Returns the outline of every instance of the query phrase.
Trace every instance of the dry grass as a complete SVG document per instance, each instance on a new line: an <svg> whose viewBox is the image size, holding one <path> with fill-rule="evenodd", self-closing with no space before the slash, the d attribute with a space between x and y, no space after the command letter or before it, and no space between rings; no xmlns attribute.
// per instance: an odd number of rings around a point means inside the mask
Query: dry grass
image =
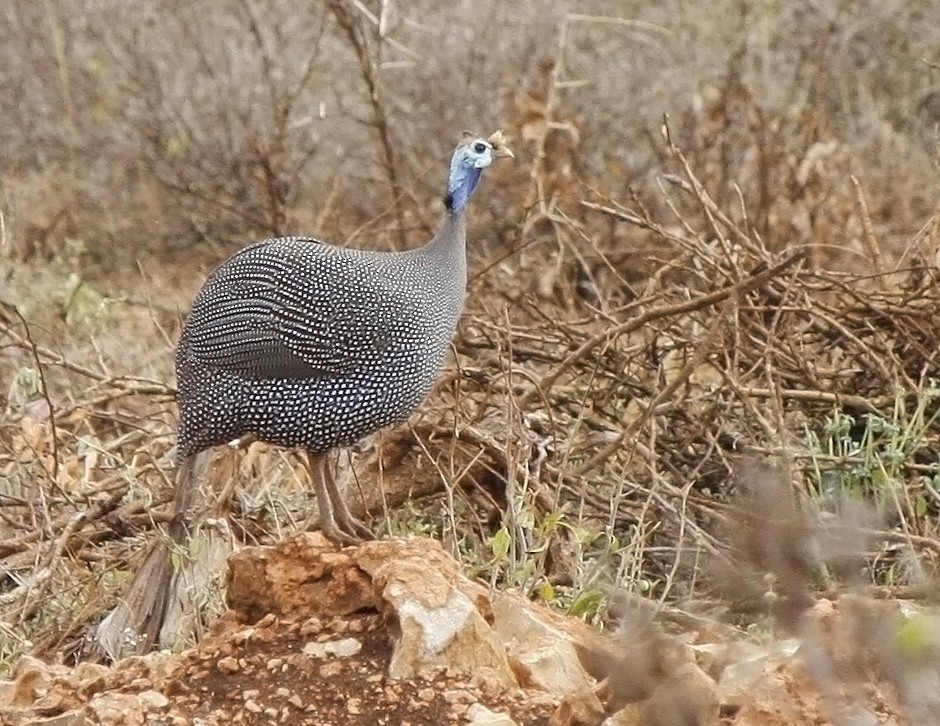
<svg viewBox="0 0 940 726"><path fill-rule="evenodd" d="M623 3L596 2L572 15L564 1L543 0L524 12L496 1L456 9L433 3L296 3L243 0L185 7L163 0L134 6L102 0L78 14L59 4L9 3L0 17L4 67L0 96L15 101L0 134L3 155L0 365L8 381L0 427L0 665L27 651L70 657L125 584L143 542L157 535L173 455L172 350L185 309L209 266L256 235L299 230L378 249L417 244L435 226L446 149L464 127L509 129L520 162L490 175L472 211L471 294L448 370L414 425L402 462L446 481L444 496L388 517L386 527L435 528L478 573L591 615L603 612L602 592L615 585L670 604L730 597L712 568L736 551L726 533L740 511L732 501L742 458L762 457L784 470L792 502L824 519L849 497L869 502L877 514L863 525L864 581L880 595L931 597L938 552L938 321L937 32L929 3L886 2L870 14L849 1L810 5L643 3L625 17ZM231 518L240 540L265 541L303 525L309 504L297 466L288 454L256 452L238 464ZM734 587L730 600L746 620L766 611L763 588ZM823 562L813 562L820 590L860 582Z"/></svg>

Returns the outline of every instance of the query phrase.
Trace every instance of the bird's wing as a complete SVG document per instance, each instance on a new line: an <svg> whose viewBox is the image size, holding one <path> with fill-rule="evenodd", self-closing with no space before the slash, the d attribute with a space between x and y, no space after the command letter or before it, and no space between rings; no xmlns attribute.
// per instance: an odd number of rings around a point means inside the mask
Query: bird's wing
<svg viewBox="0 0 940 726"><path fill-rule="evenodd" d="M251 378L320 378L342 376L361 366L372 353L379 353L389 345L393 332L387 312L399 306L411 307L382 280L372 259L340 254L325 247L322 257L296 246L302 242L275 240L250 247L235 255L214 272L200 292L187 321L187 348L189 355L210 366Z"/></svg>

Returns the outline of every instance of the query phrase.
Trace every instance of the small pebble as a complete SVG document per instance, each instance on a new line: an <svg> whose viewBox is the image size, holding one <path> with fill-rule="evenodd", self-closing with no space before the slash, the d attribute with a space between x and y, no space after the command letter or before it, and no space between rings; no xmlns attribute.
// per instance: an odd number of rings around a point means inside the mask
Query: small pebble
<svg viewBox="0 0 940 726"><path fill-rule="evenodd" d="M217 662L217 666L220 671L230 674L236 673L239 669L239 665L236 658L230 656L221 659Z"/></svg>

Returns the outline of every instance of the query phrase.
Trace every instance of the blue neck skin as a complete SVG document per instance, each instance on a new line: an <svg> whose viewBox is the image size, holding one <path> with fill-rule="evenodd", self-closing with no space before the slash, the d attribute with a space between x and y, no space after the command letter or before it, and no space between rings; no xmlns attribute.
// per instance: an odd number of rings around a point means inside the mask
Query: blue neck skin
<svg viewBox="0 0 940 726"><path fill-rule="evenodd" d="M453 214L458 215L462 213L478 184L481 176L482 169L471 166L466 166L466 162L462 163L459 150L451 165L446 202L448 208Z"/></svg>

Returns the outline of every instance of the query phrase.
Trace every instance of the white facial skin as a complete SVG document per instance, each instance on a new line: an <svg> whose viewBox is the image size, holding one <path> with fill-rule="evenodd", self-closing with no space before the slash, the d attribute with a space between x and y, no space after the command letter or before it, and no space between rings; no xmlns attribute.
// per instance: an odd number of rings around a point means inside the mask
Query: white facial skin
<svg viewBox="0 0 940 726"><path fill-rule="evenodd" d="M488 139L465 136L465 141L456 149L451 162L447 198L448 208L455 213L461 213L478 185L482 170L492 164L495 159L507 157L512 159L514 155L505 142L505 138L499 130Z"/></svg>
<svg viewBox="0 0 940 726"><path fill-rule="evenodd" d="M492 144L482 139L474 139L456 149L451 165L448 189L452 203L452 211L459 212L463 210L477 186L482 169L493 163L494 151Z"/></svg>
<svg viewBox="0 0 940 726"><path fill-rule="evenodd" d="M493 146L487 141L481 139L477 139L464 146L464 163L472 166L477 169L481 169L490 165L493 160Z"/></svg>

